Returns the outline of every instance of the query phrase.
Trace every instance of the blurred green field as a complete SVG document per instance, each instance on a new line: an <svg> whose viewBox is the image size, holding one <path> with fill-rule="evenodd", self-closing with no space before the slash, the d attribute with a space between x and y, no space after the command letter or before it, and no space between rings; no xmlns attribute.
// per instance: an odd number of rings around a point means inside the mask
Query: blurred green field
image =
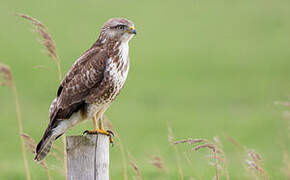
<svg viewBox="0 0 290 180"><path fill-rule="evenodd" d="M55 96L58 85L56 67L54 62L42 52L42 47L36 40L36 35L31 31L31 25L26 21L12 14L17 13L24 13L35 17L47 25L56 43L62 66L63 74L68 71L74 61L96 40L101 26L110 17L125 17L134 21L138 34L130 43L131 68L125 88L106 114L120 134L125 148L135 159L145 179L178 179L175 156L167 138L167 127L169 123L177 138L211 138L217 135L221 138L228 161L229 171L231 179L246 179L243 167L238 157L237 149L224 138L223 132L235 138L242 144L257 151L263 156L265 167L271 179L286 179L282 172L283 164L283 156L281 144L285 144L290 149L287 126L287 122L282 116L285 107L273 104L277 101L289 101L290 79L290 1L280 0L233 1L229 0L215 1L206 0L158 1L153 0L141 1L126 0L120 1L75 0L71 1L34 1L0 0L0 62L7 64L11 67L18 90L25 132L39 141L48 122L48 110L50 103ZM0 179L18 180L25 179L25 175L12 93L6 87L0 87ZM206 151L190 152L191 146L179 145L185 179L199 175L204 179L211 179L214 175L214 168L207 164ZM122 171L121 154L117 148L111 148L111 178L115 180L122 179ZM148 161L153 155L162 155L168 170L167 174L157 171ZM46 175L44 170L32 160L33 156L29 154L29 163L33 179L45 179ZM48 161L54 179L65 179L58 172L61 164L49 156ZM71 130L68 134L80 134L84 130L92 127L92 122L88 122ZM189 153L193 168L188 165L182 155L184 151ZM133 180L134 171L129 167L129 178ZM39 65L47 67L46 69L35 69Z"/></svg>

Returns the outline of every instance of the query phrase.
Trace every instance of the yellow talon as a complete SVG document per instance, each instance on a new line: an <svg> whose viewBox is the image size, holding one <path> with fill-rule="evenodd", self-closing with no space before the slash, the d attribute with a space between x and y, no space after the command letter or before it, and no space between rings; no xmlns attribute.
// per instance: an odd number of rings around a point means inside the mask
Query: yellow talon
<svg viewBox="0 0 290 180"><path fill-rule="evenodd" d="M109 140L113 147L114 143L112 136L110 134L109 139Z"/></svg>
<svg viewBox="0 0 290 180"><path fill-rule="evenodd" d="M85 134L103 134L109 136L109 140L112 145L113 145L113 141L112 136L114 136L114 133L112 131L108 130L104 130L103 121L102 123L102 118L99 119L99 129L97 125L98 124L96 116L94 116L93 119L94 130L87 130L84 132L82 133Z"/></svg>
<svg viewBox="0 0 290 180"><path fill-rule="evenodd" d="M112 135L113 137L114 135L115 134L111 131L109 130L105 130L98 129L94 130L87 130L83 132L83 136L85 134L103 134L109 136L109 140L112 145L114 144L113 141Z"/></svg>
<svg viewBox="0 0 290 180"><path fill-rule="evenodd" d="M94 132L91 134L99 134L110 135L110 133L105 130L98 129L96 130L91 131Z"/></svg>

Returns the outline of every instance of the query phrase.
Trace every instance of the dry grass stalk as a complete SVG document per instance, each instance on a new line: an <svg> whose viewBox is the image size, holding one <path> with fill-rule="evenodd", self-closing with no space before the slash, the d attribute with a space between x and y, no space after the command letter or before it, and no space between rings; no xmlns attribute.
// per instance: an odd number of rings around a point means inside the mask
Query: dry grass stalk
<svg viewBox="0 0 290 180"><path fill-rule="evenodd" d="M122 157L123 171L124 180L128 180L128 174L127 161L125 153L125 150L121 139L118 133L114 128L111 121L105 116L104 117L105 123L108 128L114 132L115 136L117 139L119 143L119 146L118 146L121 152Z"/></svg>
<svg viewBox="0 0 290 180"><path fill-rule="evenodd" d="M214 143L213 143L206 139L189 139L177 141L174 142L174 144L178 144L187 143L194 145L195 146L191 149L194 151L197 151L201 149L209 149L212 153L212 154L208 156L210 158L214 160L214 163L209 162L211 166L212 164L215 168L216 172L215 179L218 180L219 178L219 171L221 171L226 178L228 180L229 180L229 175L227 169L227 163L224 152L223 151L221 142L217 136L215 137L214 138ZM189 161L189 164L191 164L190 161L188 160L186 161ZM197 143L201 143L202 144L197 144ZM173 139L172 136L171 139Z"/></svg>
<svg viewBox="0 0 290 180"><path fill-rule="evenodd" d="M220 162L225 163L225 159L221 156L216 155L218 156L216 156L210 155L206 156L211 159L215 159L215 158L220 161Z"/></svg>
<svg viewBox="0 0 290 180"><path fill-rule="evenodd" d="M26 145L27 149L33 154L35 154L36 144L33 138L27 134L24 133L20 135L24 138ZM40 165L42 165L46 172L49 180L52 180L47 164L45 160L44 159L41 163L40 161Z"/></svg>
<svg viewBox="0 0 290 180"><path fill-rule="evenodd" d="M62 161L64 159L58 154L60 153L55 152L51 152L51 155L56 159L59 161Z"/></svg>
<svg viewBox="0 0 290 180"><path fill-rule="evenodd" d="M184 156L186 161L189 165L191 168L194 175L195 176L199 177L197 178L201 180L203 178L192 170L194 169L192 162L189 157L187 153L188 152L184 152ZM193 177L192 178L193 180Z"/></svg>
<svg viewBox="0 0 290 180"><path fill-rule="evenodd" d="M153 166L159 170L164 171L166 171L167 167L166 169L163 158L160 156L156 156L152 157L149 161L149 163L153 165Z"/></svg>
<svg viewBox="0 0 290 180"><path fill-rule="evenodd" d="M140 170L133 157L129 154L128 153L129 160L130 158L130 163L133 168L135 171L137 175L137 179L140 180L142 180L142 178Z"/></svg>
<svg viewBox="0 0 290 180"><path fill-rule="evenodd" d="M227 159L223 150L222 142L220 140L218 136L216 136L213 138L215 143L218 148L219 153L219 157L217 154L216 157L221 163L222 168L221 169L223 173L223 174L226 178L228 180L230 179L228 170L228 166Z"/></svg>
<svg viewBox="0 0 290 180"><path fill-rule="evenodd" d="M28 15L22 14L16 14L16 15L25 19L29 20L34 27L36 33L39 35L41 44L44 46L47 52L48 56L49 56L56 62L58 71L59 79L60 82L61 80L61 70L59 58L56 50L56 46L54 41L52 37L48 31L48 29L45 25L35 18L32 17Z"/></svg>
<svg viewBox="0 0 290 180"><path fill-rule="evenodd" d="M184 152L184 155L185 159L190 166L192 169L193 167L193 165L191 161L189 156L188 156L187 152Z"/></svg>
<svg viewBox="0 0 290 180"><path fill-rule="evenodd" d="M63 151L62 146L61 148L58 144L54 144L53 147L53 149L57 151L57 153L63 153Z"/></svg>
<svg viewBox="0 0 290 180"><path fill-rule="evenodd" d="M193 144L203 142L209 142L205 139L187 139L183 140L175 141L174 144L178 144L185 143Z"/></svg>
<svg viewBox="0 0 290 180"><path fill-rule="evenodd" d="M176 141L171 127L168 126L168 140L171 145L174 145Z"/></svg>
<svg viewBox="0 0 290 180"><path fill-rule="evenodd" d="M206 143L208 144L204 144L198 145L192 148L192 150L197 151L202 148L206 148L210 149L214 154L216 152L216 148L214 144L212 144Z"/></svg>
<svg viewBox="0 0 290 180"><path fill-rule="evenodd" d="M9 87L12 91L14 97L16 112L18 124L18 133L21 134L23 133L22 117L21 114L18 96L16 87L14 82L13 79L12 73L10 69L7 65L1 64L0 65L0 75L4 81L2 82L0 82L0 85ZM28 162L27 159L25 148L24 139L21 135L20 137L22 150L22 154L24 162L25 169L26 175L27 180L29 180L31 179Z"/></svg>
<svg viewBox="0 0 290 180"><path fill-rule="evenodd" d="M1 64L0 65L0 76L3 81L0 82L0 86L6 86L10 88L12 88L13 82L12 74L9 67L7 65Z"/></svg>
<svg viewBox="0 0 290 180"><path fill-rule="evenodd" d="M244 146L240 144L237 140L226 134L224 134L224 135L228 141L240 149L243 149L244 151L245 147Z"/></svg>
<svg viewBox="0 0 290 180"><path fill-rule="evenodd" d="M213 144L208 143L204 144L198 145L192 148L192 150L197 151L200 149L206 148L212 151L213 155L213 156L215 160L214 167L215 165L216 174L215 179L218 180L219 178L218 167L218 163L217 152L221 152L218 150L217 150L216 146Z"/></svg>
<svg viewBox="0 0 290 180"><path fill-rule="evenodd" d="M45 25L35 18L32 17L28 15L22 14L16 14L16 15L25 19L29 20L34 27L35 28L35 32L39 35L41 44L44 46L47 52L48 56L49 56L55 61L57 65L58 77L59 82L63 81L62 80L62 76L60 62L57 51L56 50L56 46L54 41L52 37L48 31L48 29ZM62 136L63 146L64 146L63 150L64 158L63 163L64 161L64 166L66 177L67 180L67 168L66 163L67 159L66 146L66 134L63 134Z"/></svg>
<svg viewBox="0 0 290 180"><path fill-rule="evenodd" d="M19 135L21 135L24 139L26 144L27 149L33 154L35 154L35 150L36 144L33 138L27 134L23 133Z"/></svg>
<svg viewBox="0 0 290 180"><path fill-rule="evenodd" d="M247 153L245 160L241 163L243 163L243 166L248 175L255 179L261 179L258 177L262 177L265 180L269 179L268 178L267 172L264 169L262 163L262 159L261 155L254 150L250 149L245 146L241 145L238 141L231 137L227 135L225 135L225 136L229 142L238 147L239 147L240 150L242 150Z"/></svg>
<svg viewBox="0 0 290 180"><path fill-rule="evenodd" d="M189 143L189 144L204 143L204 144L197 145L191 149L195 151L196 151L202 148L205 148L210 149L213 154L214 155L207 156L215 160L215 163L210 163L213 164L215 166L216 170L216 179L218 179L218 170L220 169L226 177L226 179L229 179L228 170L227 172L226 162L225 158L224 153L222 150L222 147L221 142L217 136L213 138L215 139L214 140L215 144L214 144L209 141L205 139L188 139L176 141L173 143L176 144ZM218 163L221 162L221 164ZM219 154L221 155L216 155ZM222 168L219 168L220 167Z"/></svg>
<svg viewBox="0 0 290 180"><path fill-rule="evenodd" d="M54 145L52 148L53 151L49 154L51 155L56 159L59 161L62 161L63 159L63 148L58 146L59 145L55 144ZM61 174L63 174L62 172Z"/></svg>
<svg viewBox="0 0 290 180"><path fill-rule="evenodd" d="M173 133L172 129L169 125L168 127L168 140L169 142L173 147L175 153L177 164L178 171L179 175L179 179L182 180L184 179L184 177L182 169L180 157L177 147L175 145L175 141L176 143L175 137Z"/></svg>
<svg viewBox="0 0 290 180"><path fill-rule="evenodd" d="M56 172L57 173L61 175L61 176L65 176L66 175L64 169L60 166L53 164L51 164L50 167L49 167L52 173Z"/></svg>
<svg viewBox="0 0 290 180"><path fill-rule="evenodd" d="M268 176L262 165L262 159L260 155L261 154L259 154L255 151L251 149L248 149L247 152L247 157L245 161L248 166L246 167L250 169L248 170L252 170L253 174L256 174L258 177L258 175L262 176L263 179L266 180L268 179Z"/></svg>
<svg viewBox="0 0 290 180"><path fill-rule="evenodd" d="M52 69L46 66L38 65L36 66L35 66L32 68L45 70L52 71Z"/></svg>

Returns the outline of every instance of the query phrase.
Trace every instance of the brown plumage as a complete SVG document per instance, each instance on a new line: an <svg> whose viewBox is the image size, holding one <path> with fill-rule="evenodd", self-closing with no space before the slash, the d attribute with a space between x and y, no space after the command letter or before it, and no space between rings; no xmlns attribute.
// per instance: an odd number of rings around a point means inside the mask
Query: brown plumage
<svg viewBox="0 0 290 180"><path fill-rule="evenodd" d="M50 105L50 121L42 139L37 146L35 160L40 161L44 159L50 150L54 141L66 131L81 122L94 117L101 120L104 113L119 93L125 82L129 68L129 61L128 52L129 50L128 43L136 32L133 23L127 19L119 18L115 18L107 21L102 28L98 39L73 65L58 88L57 96Z"/></svg>

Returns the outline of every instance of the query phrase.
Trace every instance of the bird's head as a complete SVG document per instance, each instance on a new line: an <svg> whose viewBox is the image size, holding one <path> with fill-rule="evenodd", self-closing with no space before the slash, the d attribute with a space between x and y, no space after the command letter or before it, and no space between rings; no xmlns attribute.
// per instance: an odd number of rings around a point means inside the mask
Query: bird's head
<svg viewBox="0 0 290 180"><path fill-rule="evenodd" d="M114 39L115 40L124 42L128 42L136 33L136 31L133 22L127 19L123 18L111 18L113 19L109 19L103 26L101 30L101 33L105 36L104 38Z"/></svg>

